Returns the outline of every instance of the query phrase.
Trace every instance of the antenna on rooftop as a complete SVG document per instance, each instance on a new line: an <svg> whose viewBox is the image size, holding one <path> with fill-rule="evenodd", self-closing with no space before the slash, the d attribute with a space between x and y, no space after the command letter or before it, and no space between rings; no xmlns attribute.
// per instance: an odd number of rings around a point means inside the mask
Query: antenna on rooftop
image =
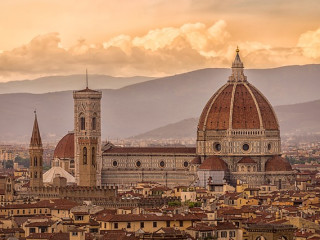
<svg viewBox="0 0 320 240"><path fill-rule="evenodd" d="M88 72L86 68L86 89L88 89Z"/></svg>

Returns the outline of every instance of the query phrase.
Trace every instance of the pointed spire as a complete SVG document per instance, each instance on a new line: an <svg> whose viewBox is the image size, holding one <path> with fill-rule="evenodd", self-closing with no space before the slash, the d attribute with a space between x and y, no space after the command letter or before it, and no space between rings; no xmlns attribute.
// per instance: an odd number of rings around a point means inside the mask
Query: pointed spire
<svg viewBox="0 0 320 240"><path fill-rule="evenodd" d="M238 46L237 46L235 59L232 65L232 68L244 68L244 67L239 55L239 50Z"/></svg>
<svg viewBox="0 0 320 240"><path fill-rule="evenodd" d="M39 129L37 118L36 110L34 111L35 117L33 129L32 135L30 143L30 146L36 146L40 147L42 146L42 142Z"/></svg>
<svg viewBox="0 0 320 240"><path fill-rule="evenodd" d="M239 51L239 49L237 45L235 60L234 58L234 60L232 64L232 74L229 78L229 82L245 82L247 81L247 77L244 75L243 71L244 67L242 62L240 58Z"/></svg>

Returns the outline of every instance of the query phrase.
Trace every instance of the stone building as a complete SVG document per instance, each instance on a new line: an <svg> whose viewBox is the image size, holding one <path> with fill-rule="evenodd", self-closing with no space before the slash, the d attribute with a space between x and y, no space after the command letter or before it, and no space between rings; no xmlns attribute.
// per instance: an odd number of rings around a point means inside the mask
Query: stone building
<svg viewBox="0 0 320 240"><path fill-rule="evenodd" d="M204 108L200 117L197 132L197 154L201 159L201 163L198 172L203 172L207 167L207 171L225 171L225 180L233 185L239 180L245 183L258 186L268 183L277 185L279 189L284 188L290 188L294 181L292 168L288 161L281 157L281 146L280 131L278 121L274 111L271 105L258 89L248 82L247 78L244 74L244 67L239 55L239 50L237 49L236 56L232 66L232 72L227 83L220 88L210 99Z"/></svg>
<svg viewBox="0 0 320 240"><path fill-rule="evenodd" d="M137 148L131 147L125 148L111 146L103 151L102 184L111 185L109 184L123 185L134 184L138 182L157 182L170 187L178 185L189 185L195 180L195 176L194 172L190 171L190 167L192 160L195 158L196 148L182 147L178 148L152 147Z"/></svg>
<svg viewBox="0 0 320 240"><path fill-rule="evenodd" d="M43 151L42 142L39 129L36 112L35 113L35 117L32 135L29 147L30 161L29 171L30 181L30 187L39 187L43 185L43 171L42 167L43 159Z"/></svg>
<svg viewBox="0 0 320 240"><path fill-rule="evenodd" d="M292 225L269 224L268 224L251 224L244 228L245 230L243 237L244 240L275 240L291 240L295 239L294 234L296 230L296 228Z"/></svg>
<svg viewBox="0 0 320 240"><path fill-rule="evenodd" d="M101 99L102 95L101 91L90 90L87 85L86 89L78 91L74 91L73 95L74 101L74 143L75 175L77 184L81 186L94 186L101 185L101 129Z"/></svg>
<svg viewBox="0 0 320 240"><path fill-rule="evenodd" d="M94 173L96 173L96 184L101 185L131 185L141 181L158 182L168 186L185 185L195 185L207 187L208 183L220 185L226 183L234 185L239 181L254 186L269 184L276 185L279 189L292 187L294 179L292 168L288 161L281 157L281 144L279 124L272 106L259 90L249 83L244 73L244 68L237 49L235 60L232 64L232 72L226 84L221 87L209 100L205 106L200 117L197 132L196 148L146 147L141 148L127 147L118 147L108 143L101 151L101 118L100 105L101 93L87 88L80 91L74 92L74 134L68 134L60 141L55 152L58 158L62 159L67 155L71 162L74 158L75 166L75 175L78 185L94 186ZM93 155L91 149L95 150ZM69 151L74 148L74 152ZM62 140L66 138L70 140Z"/></svg>

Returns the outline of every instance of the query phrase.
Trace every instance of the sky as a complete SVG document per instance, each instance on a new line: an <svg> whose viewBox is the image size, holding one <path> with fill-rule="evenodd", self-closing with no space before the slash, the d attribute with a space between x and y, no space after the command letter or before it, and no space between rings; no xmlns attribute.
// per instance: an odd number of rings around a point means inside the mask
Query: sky
<svg viewBox="0 0 320 240"><path fill-rule="evenodd" d="M320 0L271 0L265 1L253 0L106 0L3 0L0 3L0 82L28 79L51 75L63 75L84 73L86 68L93 74L106 74L114 76L165 76L210 67L230 67L235 54L235 50L238 45L242 59L246 68L268 68L289 65L320 64Z"/></svg>

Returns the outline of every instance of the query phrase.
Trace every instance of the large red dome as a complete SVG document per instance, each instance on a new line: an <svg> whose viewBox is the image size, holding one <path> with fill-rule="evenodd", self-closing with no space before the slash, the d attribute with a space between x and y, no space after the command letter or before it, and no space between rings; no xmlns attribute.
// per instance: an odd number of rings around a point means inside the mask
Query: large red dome
<svg viewBox="0 0 320 240"><path fill-rule="evenodd" d="M279 130L278 122L272 107L265 97L252 85L247 82L228 82L213 95L204 108L199 120L198 129L203 131L208 130L246 129L256 129L275 130Z"/></svg>
<svg viewBox="0 0 320 240"><path fill-rule="evenodd" d="M59 142L56 147L54 153L54 157L62 159L67 158L74 158L74 133L69 133L63 137Z"/></svg>

